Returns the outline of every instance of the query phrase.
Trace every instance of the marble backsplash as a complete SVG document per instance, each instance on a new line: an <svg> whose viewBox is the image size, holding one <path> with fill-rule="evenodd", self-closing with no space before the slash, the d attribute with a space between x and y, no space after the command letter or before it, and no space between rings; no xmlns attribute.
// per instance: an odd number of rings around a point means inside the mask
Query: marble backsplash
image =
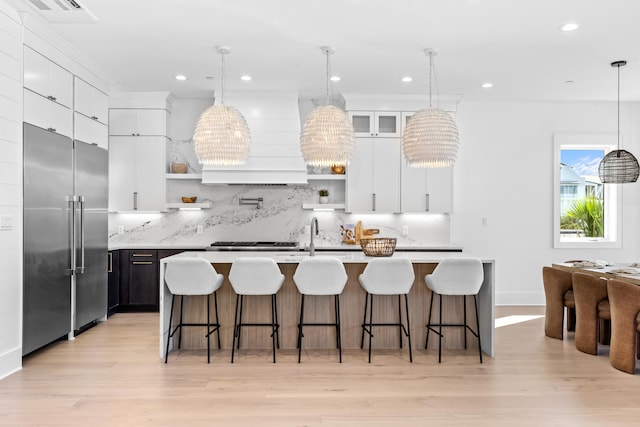
<svg viewBox="0 0 640 427"><path fill-rule="evenodd" d="M310 185L273 186L269 185L205 185L193 180L167 180L167 201L178 202L181 196L198 196L198 202L210 202L212 207L197 211L175 210L155 214L109 213L109 244L113 246L127 245L208 246L213 241L298 241L303 246L309 242L310 237L305 228L314 216L318 218L320 234L315 239L318 245L334 246L341 244L340 225L345 224L354 224L361 220L364 228L376 228L380 230L379 237L397 237L397 245L450 245L450 219L448 215L434 214L348 214L341 210L322 212L303 209L303 203L318 203L318 189L327 187L330 192L330 202L344 202L344 181L312 181ZM187 163L188 173L201 173L201 167L196 157L191 139L174 139L167 147L168 171L172 162ZM263 205L259 210L255 206L238 204L241 198L254 198L263 197ZM327 170L309 170L309 173L331 173ZM404 225L410 230L406 236L401 235ZM197 233L200 225L203 233Z"/></svg>
<svg viewBox="0 0 640 427"><path fill-rule="evenodd" d="M364 227L381 229L378 237L397 237L397 245L413 245L417 244L446 245L450 243L450 219L448 215L426 214L415 215L405 214L346 214L340 210L326 212L301 209L303 203L317 200L317 187L313 186L204 185L192 182L176 182L171 185L178 188L168 188L168 194L198 195L198 201L211 201L212 208L192 211L174 210L164 213L109 213L109 242L111 246L133 245L207 246L214 241L298 241L303 246L307 244L310 236L305 228L314 216L318 218L320 234L315 238L318 245L334 246L341 244L340 224L353 224L361 219ZM259 209L251 205L239 205L239 198L263 198L263 206ZM402 236L403 226L408 227L408 235ZM203 232L198 233L199 225Z"/></svg>

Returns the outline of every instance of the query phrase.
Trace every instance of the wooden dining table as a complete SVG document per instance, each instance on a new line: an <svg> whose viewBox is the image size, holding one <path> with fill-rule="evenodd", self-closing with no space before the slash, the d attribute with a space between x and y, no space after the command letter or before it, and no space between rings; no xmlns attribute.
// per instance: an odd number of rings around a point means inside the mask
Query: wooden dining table
<svg viewBox="0 0 640 427"><path fill-rule="evenodd" d="M640 285L640 267L633 267L627 263L613 264L600 267L576 267L573 262L566 262L562 263L555 263L551 266L573 273L574 272L580 272L607 279L613 279L624 280L637 285ZM628 274L615 272L619 269L628 269L637 271L637 274Z"/></svg>

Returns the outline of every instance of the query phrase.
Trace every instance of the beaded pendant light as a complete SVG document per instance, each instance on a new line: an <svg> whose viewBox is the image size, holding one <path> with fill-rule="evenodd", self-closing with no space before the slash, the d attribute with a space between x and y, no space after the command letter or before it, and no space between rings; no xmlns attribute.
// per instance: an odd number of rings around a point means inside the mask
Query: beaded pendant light
<svg viewBox="0 0 640 427"><path fill-rule="evenodd" d="M432 74L435 74L433 63L433 57L437 55L437 49L424 49L425 54L429 57L429 107L419 111L410 118L403 133L402 142L403 155L408 166L427 168L436 168L452 166L456 159L459 147L459 135L456 123L449 113L439 108L432 108Z"/></svg>
<svg viewBox="0 0 640 427"><path fill-rule="evenodd" d="M251 139L249 128L243 115L235 108L224 104L225 55L231 51L228 47L218 47L217 51L221 56L221 91L220 104L209 107L202 113L196 125L193 138L193 143L198 160L202 165L223 166L241 165L245 163L249 154Z"/></svg>
<svg viewBox="0 0 640 427"><path fill-rule="evenodd" d="M617 149L607 153L600 163L598 169L599 176L602 183L616 183L616 184L636 182L640 174L640 168L637 159L629 152L620 148L620 67L625 66L627 61L616 61L610 64L612 67L616 67L618 71L617 121L618 119L617 128Z"/></svg>
<svg viewBox="0 0 640 427"><path fill-rule="evenodd" d="M320 48L326 56L326 105L315 108L307 117L302 129L300 143L302 155L307 165L316 166L348 165L355 146L355 142L353 126L346 112L335 106L329 105L330 70L329 57L335 51L330 47L324 46Z"/></svg>

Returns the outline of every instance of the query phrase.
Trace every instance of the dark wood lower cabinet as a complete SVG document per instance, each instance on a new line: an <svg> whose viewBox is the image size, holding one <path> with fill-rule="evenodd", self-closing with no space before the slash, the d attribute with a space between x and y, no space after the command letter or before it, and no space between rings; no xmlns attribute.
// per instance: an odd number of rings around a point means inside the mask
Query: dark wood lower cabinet
<svg viewBox="0 0 640 427"><path fill-rule="evenodd" d="M117 292L118 304L113 311L125 312L138 311L159 311L159 260L165 257L184 252L185 249L123 249L116 251L111 251L113 259L112 270L116 269L117 264L117 276L118 284L112 292L111 280L115 280L116 275L111 271L110 276L110 296L109 305L111 310L111 302L112 293L114 298Z"/></svg>

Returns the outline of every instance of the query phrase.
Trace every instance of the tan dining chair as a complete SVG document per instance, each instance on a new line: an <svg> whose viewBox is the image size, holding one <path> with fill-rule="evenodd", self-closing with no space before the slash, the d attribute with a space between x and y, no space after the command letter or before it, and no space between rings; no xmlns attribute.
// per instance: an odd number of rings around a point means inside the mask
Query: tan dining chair
<svg viewBox="0 0 640 427"><path fill-rule="evenodd" d="M640 286L619 279L610 279L607 288L611 309L611 340L609 357L611 365L617 369L631 374L635 373L640 344Z"/></svg>
<svg viewBox="0 0 640 427"><path fill-rule="evenodd" d="M546 302L545 317L545 335L549 337L562 340L563 338L564 310L567 306L567 331L571 331L575 330L575 304L572 286L572 273L553 267L544 266L543 269L543 282Z"/></svg>
<svg viewBox="0 0 640 427"><path fill-rule="evenodd" d="M575 344L577 349L585 353L596 355L598 354L598 337L604 335L609 336L610 322L611 318L610 307L607 297L607 280L603 278L580 272L574 272L572 275L574 297L575 301L576 322L575 329Z"/></svg>

